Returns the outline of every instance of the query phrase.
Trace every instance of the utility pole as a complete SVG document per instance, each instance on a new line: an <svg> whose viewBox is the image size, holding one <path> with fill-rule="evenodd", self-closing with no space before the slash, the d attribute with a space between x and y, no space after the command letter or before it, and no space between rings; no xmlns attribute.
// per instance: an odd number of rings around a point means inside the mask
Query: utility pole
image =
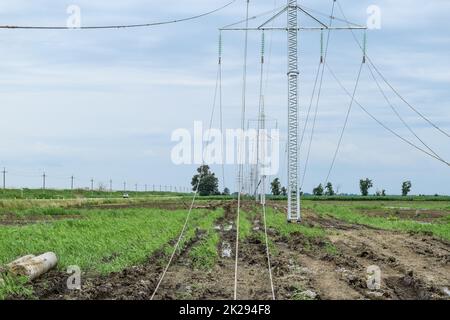
<svg viewBox="0 0 450 320"><path fill-rule="evenodd" d="M44 170L42 177L43 179L43 185L42 189L45 190L46 188L46 178L47 176Z"/></svg>
<svg viewBox="0 0 450 320"><path fill-rule="evenodd" d="M74 188L74 177L72 174L71 179L71 190L75 189Z"/></svg>
<svg viewBox="0 0 450 320"><path fill-rule="evenodd" d="M4 167L2 172L3 180L3 190L7 189L6 188L6 174L7 172L5 167Z"/></svg>
<svg viewBox="0 0 450 320"><path fill-rule="evenodd" d="M124 182L123 185L123 192L126 192L126 182Z"/></svg>
<svg viewBox="0 0 450 320"><path fill-rule="evenodd" d="M112 183L113 183L112 179L111 178L109 182L110 186L109 190L110 188L110 192L112 192Z"/></svg>
<svg viewBox="0 0 450 320"><path fill-rule="evenodd" d="M353 24L355 27L332 27L320 21L304 8L298 5L298 0L287 0L287 5L280 11L259 26L250 28L237 27L238 23L232 24L226 27L220 29L220 31L257 31L262 32L267 31L282 31L287 32L288 56L287 54L288 66L287 70L288 98L288 157L287 161L288 183L288 208L287 221L296 223L301 222L300 193L298 179L299 165L299 113L298 108L299 104L298 95L299 82L298 53L298 32L305 30L311 31L336 30L367 29L366 27ZM320 25L317 27L300 27L298 23L298 13L300 12ZM267 25L284 14L287 14L287 26L283 27L267 27ZM321 59L322 63L326 62ZM335 4L333 2L333 9Z"/></svg>
<svg viewBox="0 0 450 320"><path fill-rule="evenodd" d="M91 190L93 193L94 189L94 180L95 179L91 178Z"/></svg>

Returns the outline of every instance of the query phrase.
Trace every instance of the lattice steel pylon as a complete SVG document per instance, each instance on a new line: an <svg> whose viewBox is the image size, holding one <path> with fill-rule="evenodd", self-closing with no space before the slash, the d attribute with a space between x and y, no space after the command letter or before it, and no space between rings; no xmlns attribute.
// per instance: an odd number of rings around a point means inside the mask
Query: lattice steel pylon
<svg viewBox="0 0 450 320"><path fill-rule="evenodd" d="M298 179L298 172L299 166L298 158L299 148L298 129L299 125L298 118L298 79L299 75L298 64L298 13L297 0L288 0L287 14L288 54L288 143L288 221L301 222L300 201L300 193Z"/></svg>
<svg viewBox="0 0 450 320"><path fill-rule="evenodd" d="M288 121L287 125L288 131L288 157L287 161L288 171L288 207L287 218L288 222L293 222L298 223L302 221L299 182L299 96L299 81L298 46L298 33L303 30L308 31L338 30L367 29L367 27L347 22L347 27L331 27L321 21L304 8L298 5L298 0L287 0L287 5L281 10L258 27L250 28L244 28L236 26L243 21L226 26L220 29L220 31L263 31L267 30L272 31L287 31L288 59L287 73L288 81ZM298 19L299 12L308 17L321 26L318 27L300 27ZM286 27L265 27L270 23L285 13L287 16L287 23ZM335 19L332 15L330 18Z"/></svg>

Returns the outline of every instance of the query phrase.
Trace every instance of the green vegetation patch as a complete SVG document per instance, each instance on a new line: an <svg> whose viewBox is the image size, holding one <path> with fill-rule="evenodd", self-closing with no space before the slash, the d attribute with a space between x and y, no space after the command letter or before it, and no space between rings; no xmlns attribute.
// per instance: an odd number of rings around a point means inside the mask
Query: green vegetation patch
<svg viewBox="0 0 450 320"><path fill-rule="evenodd" d="M255 211L249 211L240 209L239 234L239 238L240 242L244 241L250 237L251 235L252 237L253 229L253 221L255 217L256 213Z"/></svg>
<svg viewBox="0 0 450 320"><path fill-rule="evenodd" d="M195 268L205 270L210 270L215 264L219 257L218 252L218 248L220 237L216 230L214 229L215 221L224 215L223 209L217 209L217 210L210 212L199 221L195 221L196 225L190 224L192 226L186 237L189 238L189 233L192 233L191 237L195 235L192 232L197 228L205 233L199 243L192 248L189 255Z"/></svg>
<svg viewBox="0 0 450 320"><path fill-rule="evenodd" d="M71 265L77 265L84 271L92 271L106 274L115 271L119 271L134 264L142 263L153 253L164 246L171 240L176 238L180 233L187 213L186 210L168 211L157 209L125 209L123 210L79 210L85 219L75 220L63 220L50 223L40 223L22 226L0 226L0 265L8 263L18 257L28 254L38 254L50 251L55 252L59 259L59 268L63 270ZM200 228L214 219L208 210L193 210L192 215L192 226L200 221ZM185 239L191 238L195 234L195 230L188 229Z"/></svg>
<svg viewBox="0 0 450 320"><path fill-rule="evenodd" d="M215 230L210 230L207 235L205 239L201 241L201 243L193 248L190 252L190 257L192 261L194 268L204 270L211 270L219 257L218 253L218 249L220 238L219 234Z"/></svg>
<svg viewBox="0 0 450 320"><path fill-rule="evenodd" d="M297 233L301 234L308 238L323 238L326 234L325 230L320 228L307 226L303 224L287 223L286 215L278 212L272 208L267 208L266 213L267 224L268 228L272 228L278 231L281 236L287 237L292 234Z"/></svg>
<svg viewBox="0 0 450 320"><path fill-rule="evenodd" d="M10 297L17 297L33 299L34 295L33 290L27 282L27 279L23 277L13 277L6 274L0 274L0 300L4 300Z"/></svg>
<svg viewBox="0 0 450 320"><path fill-rule="evenodd" d="M318 214L322 215L326 215L354 224L359 224L387 230L421 233L430 233L437 237L450 241L450 221L448 218L438 219L437 218L436 223L426 223L410 220L404 220L396 218L394 219L382 217L374 217L359 213L354 208L346 206L334 206L321 204L312 206L313 210Z"/></svg>

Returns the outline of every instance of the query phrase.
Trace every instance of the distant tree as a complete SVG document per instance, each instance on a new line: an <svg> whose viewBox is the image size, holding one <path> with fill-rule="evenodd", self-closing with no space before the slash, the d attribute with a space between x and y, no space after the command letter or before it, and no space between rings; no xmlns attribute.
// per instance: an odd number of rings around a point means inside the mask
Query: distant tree
<svg viewBox="0 0 450 320"><path fill-rule="evenodd" d="M287 196L287 191L286 187L282 187L281 190L281 195L283 196Z"/></svg>
<svg viewBox="0 0 450 320"><path fill-rule="evenodd" d="M381 196L385 197L386 195L386 191L387 190L383 189L381 195Z"/></svg>
<svg viewBox="0 0 450 320"><path fill-rule="evenodd" d="M202 196L216 195L220 194L218 187L218 180L214 173L210 169L208 165L201 165L197 170L197 174L193 176L191 184L193 188L193 191L197 191L197 185L198 187L198 193ZM200 183L199 181L200 178Z"/></svg>
<svg viewBox="0 0 450 320"><path fill-rule="evenodd" d="M322 184L319 184L319 186L313 189L313 194L316 196L323 196L324 192L324 188L323 188Z"/></svg>
<svg viewBox="0 0 450 320"><path fill-rule="evenodd" d="M373 187L373 181L367 178L364 180L360 179L360 186L361 194L364 196L368 196L369 194L369 189Z"/></svg>
<svg viewBox="0 0 450 320"><path fill-rule="evenodd" d="M271 183L271 190L273 195L275 196L279 196L281 193L281 184L279 180L279 178L275 178Z"/></svg>
<svg viewBox="0 0 450 320"><path fill-rule="evenodd" d="M230 195L230 191L229 188L224 188L223 195L228 196Z"/></svg>
<svg viewBox="0 0 450 320"><path fill-rule="evenodd" d="M332 183L330 182L328 182L325 188L326 189L325 194L327 196L334 196L335 194Z"/></svg>
<svg viewBox="0 0 450 320"><path fill-rule="evenodd" d="M411 181L405 181L404 183L403 181L402 188L402 196L407 196L411 190L412 186L412 185Z"/></svg>

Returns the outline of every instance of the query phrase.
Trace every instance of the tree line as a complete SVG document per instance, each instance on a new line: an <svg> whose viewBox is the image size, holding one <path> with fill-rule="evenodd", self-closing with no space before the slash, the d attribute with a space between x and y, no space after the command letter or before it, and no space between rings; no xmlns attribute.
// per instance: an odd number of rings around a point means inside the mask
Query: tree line
<svg viewBox="0 0 450 320"><path fill-rule="evenodd" d="M316 196L333 196L337 195L331 182L328 182L326 185L320 184L312 190L312 194ZM360 191L362 196L369 196L369 191L373 186L373 182L370 178L360 179L359 185ZM287 193L286 188L281 186L279 178L275 178L271 184L272 194L275 196L286 195ZM411 192L412 186L411 181L403 181L401 188L402 196L407 196ZM376 191L375 196L386 196L386 191L384 189L380 191Z"/></svg>
<svg viewBox="0 0 450 320"><path fill-rule="evenodd" d="M230 190L225 187L223 191L219 191L219 181L214 172L213 173L208 165L202 165L197 169L197 173L193 177L191 183L194 192L198 190L199 196L224 195L230 195ZM316 196L333 196L337 195L332 182L328 182L325 186L320 184L312 190L312 194ZM287 196L288 191L286 187L282 186L279 178L275 178L270 185L272 195L277 196ZM371 188L373 188L373 179L365 178L360 180L359 185L360 191L362 196L368 196ZM401 188L402 196L406 196L411 192L412 186L411 181L403 181ZM375 196L386 196L386 190L376 191Z"/></svg>

